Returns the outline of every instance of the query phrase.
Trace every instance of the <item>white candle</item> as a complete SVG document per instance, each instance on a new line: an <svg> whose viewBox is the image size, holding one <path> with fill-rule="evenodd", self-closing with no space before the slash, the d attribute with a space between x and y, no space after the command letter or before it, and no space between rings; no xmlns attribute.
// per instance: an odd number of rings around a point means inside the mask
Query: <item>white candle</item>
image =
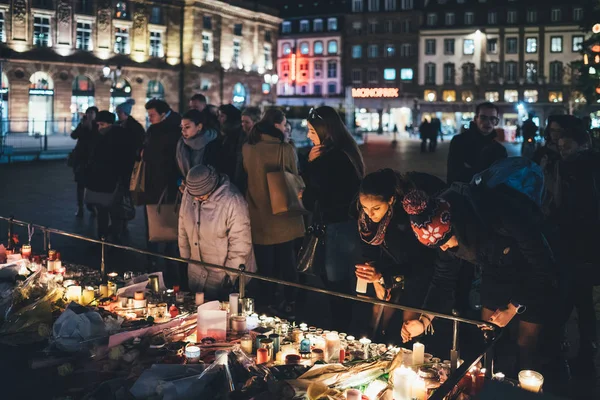
<svg viewBox="0 0 600 400"><path fill-rule="evenodd" d="M57 271L61 271L62 269L62 261L60 260L55 260L54 263L54 270Z"/></svg>
<svg viewBox="0 0 600 400"><path fill-rule="evenodd" d="M412 392L412 386L414 378L415 373L410 369L403 366L394 370L393 375L393 396L394 400L411 400Z"/></svg>
<svg viewBox="0 0 600 400"><path fill-rule="evenodd" d="M47 262L47 271L49 272L53 272L55 268L55 261L53 260L48 259Z"/></svg>
<svg viewBox="0 0 600 400"><path fill-rule="evenodd" d="M239 313L239 293L232 293L229 295L229 299L230 315L233 316L238 315Z"/></svg>
<svg viewBox="0 0 600 400"><path fill-rule="evenodd" d="M83 291L82 297L81 301L84 306L90 305L93 301L95 297L95 292L93 287L86 287Z"/></svg>
<svg viewBox="0 0 600 400"><path fill-rule="evenodd" d="M412 400L427 400L427 390L425 381L421 378L415 375L413 379L412 386Z"/></svg>
<svg viewBox="0 0 600 400"><path fill-rule="evenodd" d="M104 298L108 297L108 286L105 284L101 284L99 287L99 292L100 298Z"/></svg>
<svg viewBox="0 0 600 400"><path fill-rule="evenodd" d="M518 375L519 381L521 388L527 391L538 393L542 387L544 379L542 374L535 371L529 370L521 370Z"/></svg>
<svg viewBox="0 0 600 400"><path fill-rule="evenodd" d="M358 293L363 294L367 293L367 287L368 283L366 280L359 278L357 278L356 291Z"/></svg>
<svg viewBox="0 0 600 400"><path fill-rule="evenodd" d="M425 348L423 344L416 342L413 346L413 366L417 366L423 364L424 362L424 356Z"/></svg>
<svg viewBox="0 0 600 400"><path fill-rule="evenodd" d="M68 301L80 302L81 300L82 290L81 286L68 286L66 296Z"/></svg>
<svg viewBox="0 0 600 400"><path fill-rule="evenodd" d="M145 292L143 291L136 291L134 294L134 300L141 300L145 299Z"/></svg>
<svg viewBox="0 0 600 400"><path fill-rule="evenodd" d="M355 389L349 389L346 393L346 399L349 400L361 400L362 398L362 394L359 390Z"/></svg>
<svg viewBox="0 0 600 400"><path fill-rule="evenodd" d="M195 295L195 305L198 306L204 304L204 293L202 292L197 292Z"/></svg>
<svg viewBox="0 0 600 400"><path fill-rule="evenodd" d="M339 362L341 342L337 333L331 333L331 332L326 335L326 356L327 362Z"/></svg>

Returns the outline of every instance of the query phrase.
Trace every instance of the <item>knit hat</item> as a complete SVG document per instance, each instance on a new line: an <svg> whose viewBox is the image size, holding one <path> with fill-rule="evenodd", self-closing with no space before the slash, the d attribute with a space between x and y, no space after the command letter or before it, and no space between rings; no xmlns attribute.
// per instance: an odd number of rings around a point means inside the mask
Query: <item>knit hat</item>
<svg viewBox="0 0 600 400"><path fill-rule="evenodd" d="M135 103L134 99L129 98L123 103L119 104L116 108L117 111L121 111L127 115L131 115L132 108Z"/></svg>
<svg viewBox="0 0 600 400"><path fill-rule="evenodd" d="M194 197L200 197L209 194L215 190L219 181L219 174L212 166L198 165L190 169L187 175L186 182L186 187L189 194Z"/></svg>
<svg viewBox="0 0 600 400"><path fill-rule="evenodd" d="M98 112L96 116L96 122L102 122L110 124L114 124L115 120L115 115L109 111L104 110L99 112Z"/></svg>
<svg viewBox="0 0 600 400"><path fill-rule="evenodd" d="M411 222L411 226L418 240L424 245L431 247L438 247L446 243L452 236L450 204L444 200L439 198L430 198L425 192L417 190L413 190L405 196L402 202L404 209L409 216Z"/></svg>

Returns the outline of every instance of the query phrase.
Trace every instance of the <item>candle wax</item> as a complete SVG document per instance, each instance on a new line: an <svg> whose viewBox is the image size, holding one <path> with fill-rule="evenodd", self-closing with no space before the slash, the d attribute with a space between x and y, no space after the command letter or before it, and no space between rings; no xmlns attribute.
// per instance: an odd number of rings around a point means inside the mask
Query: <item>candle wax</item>
<svg viewBox="0 0 600 400"><path fill-rule="evenodd" d="M415 343L413 346L413 366L417 366L423 364L424 362L424 357L425 347L423 344L419 343Z"/></svg>

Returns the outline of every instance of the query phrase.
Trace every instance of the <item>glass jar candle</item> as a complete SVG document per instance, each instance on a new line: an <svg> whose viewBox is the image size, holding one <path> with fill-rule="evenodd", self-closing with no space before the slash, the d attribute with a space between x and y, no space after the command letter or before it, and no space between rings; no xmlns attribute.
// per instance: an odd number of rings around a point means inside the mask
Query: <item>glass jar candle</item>
<svg viewBox="0 0 600 400"><path fill-rule="evenodd" d="M253 349L253 343L252 339L250 335L244 335L240 340L240 346L243 351L247 354L251 354Z"/></svg>

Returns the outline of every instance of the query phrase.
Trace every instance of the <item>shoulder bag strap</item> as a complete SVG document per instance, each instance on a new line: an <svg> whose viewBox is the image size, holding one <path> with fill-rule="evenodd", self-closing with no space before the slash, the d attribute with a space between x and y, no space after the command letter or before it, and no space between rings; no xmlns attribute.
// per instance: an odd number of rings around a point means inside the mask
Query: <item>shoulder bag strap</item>
<svg viewBox="0 0 600 400"><path fill-rule="evenodd" d="M166 186L165 188L161 194L161 195L158 202L157 207L157 212L160 213L161 206L166 197L167 191L168 190Z"/></svg>
<svg viewBox="0 0 600 400"><path fill-rule="evenodd" d="M284 172L285 172L284 155L284 146L282 142L280 145L280 163L281 171Z"/></svg>

